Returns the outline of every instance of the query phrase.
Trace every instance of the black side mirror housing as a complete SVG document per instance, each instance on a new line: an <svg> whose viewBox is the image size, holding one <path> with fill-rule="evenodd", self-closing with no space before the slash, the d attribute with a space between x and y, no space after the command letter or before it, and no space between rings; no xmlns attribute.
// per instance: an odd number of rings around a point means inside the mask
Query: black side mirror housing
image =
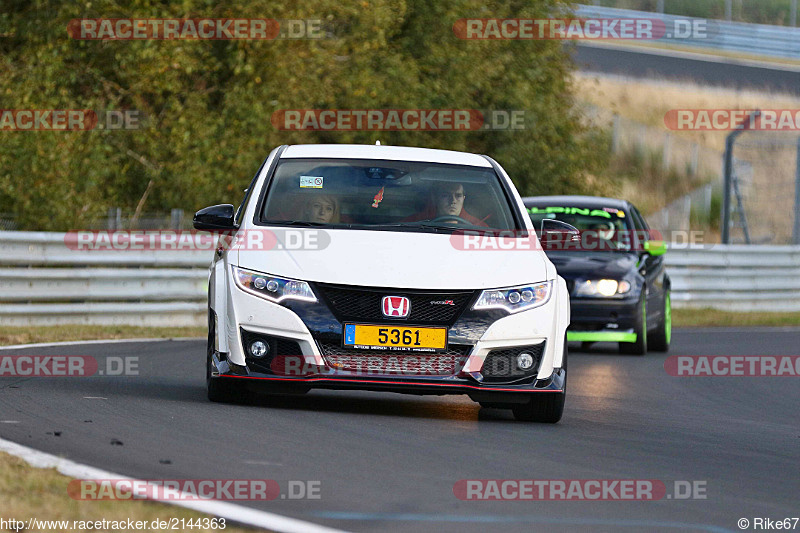
<svg viewBox="0 0 800 533"><path fill-rule="evenodd" d="M235 230L236 226L234 218L235 210L233 204L222 204L204 208L198 211L193 218L193 225L196 230L217 231Z"/></svg>
<svg viewBox="0 0 800 533"><path fill-rule="evenodd" d="M575 227L565 222L559 220L546 218L541 221L541 238L544 240L548 240L552 239L557 240L564 240L568 242L580 242L580 231Z"/></svg>

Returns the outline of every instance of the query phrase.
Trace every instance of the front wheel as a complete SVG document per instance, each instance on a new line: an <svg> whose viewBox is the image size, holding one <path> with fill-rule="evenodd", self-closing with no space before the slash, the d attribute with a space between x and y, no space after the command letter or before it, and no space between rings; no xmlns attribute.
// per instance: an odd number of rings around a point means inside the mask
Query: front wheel
<svg viewBox="0 0 800 533"><path fill-rule="evenodd" d="M661 352L668 352L671 340L671 302L670 291L666 289L664 297L664 308L657 328L651 336L650 341L650 346L654 351Z"/></svg>
<svg viewBox="0 0 800 533"><path fill-rule="evenodd" d="M619 342L619 352L623 354L638 355L645 355L648 349L647 326L646 303L646 292L645 287L642 287L640 300L637 305L639 311L636 315L634 323L634 332L636 335L636 340L633 342Z"/></svg>

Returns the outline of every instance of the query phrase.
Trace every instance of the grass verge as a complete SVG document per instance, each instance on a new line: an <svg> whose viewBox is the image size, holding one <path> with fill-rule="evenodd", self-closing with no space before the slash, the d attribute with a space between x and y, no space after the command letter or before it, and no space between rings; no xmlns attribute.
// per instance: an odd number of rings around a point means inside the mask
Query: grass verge
<svg viewBox="0 0 800 533"><path fill-rule="evenodd" d="M205 327L189 327L169 328L126 326L73 325L60 325L56 326L14 326L0 327L0 346L20 344L105 339L150 338L207 337L207 331Z"/></svg>
<svg viewBox="0 0 800 533"><path fill-rule="evenodd" d="M703 309L672 309L672 315L673 327L738 327L761 326L800 326L800 313L780 312L731 312L707 308Z"/></svg>
<svg viewBox="0 0 800 533"><path fill-rule="evenodd" d="M203 519L211 517L198 512L157 502L137 500L133 501L100 500L96 501L82 501L71 499L66 490L71 479L57 472L54 468L44 469L31 467L24 460L0 451L0 500L2 504L2 518L7 522L11 519L22 521L33 519L48 521L68 521L69 527L65 528L54 524L52 528L38 530L48 531L84 531L95 530L91 526L87 528L75 523L102 520L127 523L128 519L148 522L147 532L154 530L149 527L153 520L177 520L177 526L182 519L203 525ZM253 530L231 525L227 520L225 532L245 533ZM191 531L212 531L212 529L195 528Z"/></svg>

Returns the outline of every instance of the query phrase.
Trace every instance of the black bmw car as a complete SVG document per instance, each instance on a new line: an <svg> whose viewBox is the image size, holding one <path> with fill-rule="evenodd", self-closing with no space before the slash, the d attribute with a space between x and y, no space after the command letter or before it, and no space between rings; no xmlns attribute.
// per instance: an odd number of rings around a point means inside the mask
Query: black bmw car
<svg viewBox="0 0 800 533"><path fill-rule="evenodd" d="M649 350L668 352L671 336L670 280L664 266L665 243L649 227L646 221L631 203L617 199L583 196L541 196L522 198L537 231L545 219L553 219L567 223L580 231L580 243L576 236L571 243L561 240L554 244L545 238L543 242L547 255L557 268L558 274L566 280L571 300L571 322L567 334L568 341L584 342L584 348L595 342L617 342L621 353L643 355Z"/></svg>

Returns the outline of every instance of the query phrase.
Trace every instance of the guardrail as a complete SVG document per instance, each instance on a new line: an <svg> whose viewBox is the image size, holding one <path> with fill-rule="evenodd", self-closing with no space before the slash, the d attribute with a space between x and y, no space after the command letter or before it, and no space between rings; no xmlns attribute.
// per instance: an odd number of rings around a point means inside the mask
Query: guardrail
<svg viewBox="0 0 800 533"><path fill-rule="evenodd" d="M588 5L577 5L575 12L577 18L609 19L626 18L657 18L664 21L668 28L674 27L675 20L688 21L709 20L708 31L705 37L689 37L680 39L672 38L654 42L662 42L674 45L683 45L770 57L800 59L800 29L790 27L694 18L690 17Z"/></svg>
<svg viewBox="0 0 800 533"><path fill-rule="evenodd" d="M7 325L34 325L83 324L161 326L172 327L206 324L207 271L213 252L209 250L93 251L71 249L65 242L65 233L33 232L0 232L0 323Z"/></svg>
<svg viewBox="0 0 800 533"><path fill-rule="evenodd" d="M800 311L800 246L716 245L708 250L682 250L673 248L665 256L673 288L672 297L675 307L712 308L735 311Z"/></svg>
<svg viewBox="0 0 800 533"><path fill-rule="evenodd" d="M212 251L75 251L66 246L63 233L0 232L0 323L8 325L103 324L123 324L149 326L180 326L203 325L206 321L207 271ZM681 249L675 244L665 257L673 289L672 298L675 307L713 308L740 311L800 311L800 246L775 246L717 245L710 249Z"/></svg>

